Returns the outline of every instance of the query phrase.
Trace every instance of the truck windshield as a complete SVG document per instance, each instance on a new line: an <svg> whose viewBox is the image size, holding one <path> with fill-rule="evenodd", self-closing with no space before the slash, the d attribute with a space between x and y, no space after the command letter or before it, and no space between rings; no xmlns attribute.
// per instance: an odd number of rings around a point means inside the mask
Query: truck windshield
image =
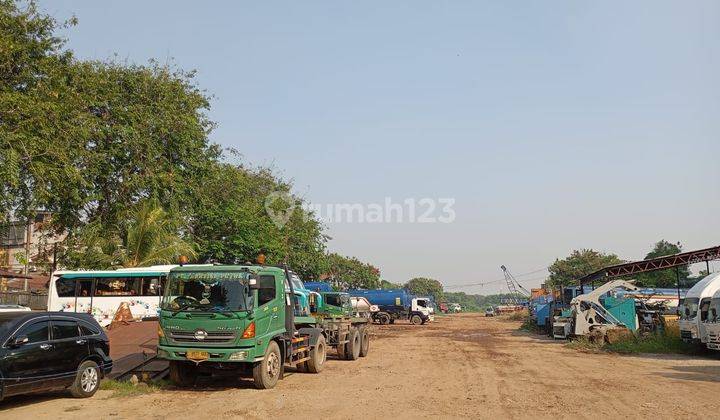
<svg viewBox="0 0 720 420"><path fill-rule="evenodd" d="M720 298L713 298L711 302L709 311L708 316L708 322L716 323L720 321Z"/></svg>
<svg viewBox="0 0 720 420"><path fill-rule="evenodd" d="M172 311L220 312L249 310L252 306L252 298L248 293L248 280L250 276L250 272L184 272L174 273L170 272L161 304L162 309Z"/></svg>
<svg viewBox="0 0 720 420"><path fill-rule="evenodd" d="M327 304L333 306L342 307L349 302L349 296L345 294L326 294L325 299Z"/></svg>
<svg viewBox="0 0 720 420"><path fill-rule="evenodd" d="M699 298L686 298L682 300L682 301L679 307L680 315L680 319L688 320L696 317L698 312Z"/></svg>

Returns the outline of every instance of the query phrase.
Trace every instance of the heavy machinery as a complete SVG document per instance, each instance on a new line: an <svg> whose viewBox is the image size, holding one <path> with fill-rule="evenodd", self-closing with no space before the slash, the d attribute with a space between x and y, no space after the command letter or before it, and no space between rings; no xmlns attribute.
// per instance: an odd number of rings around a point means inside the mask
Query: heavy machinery
<svg viewBox="0 0 720 420"><path fill-rule="evenodd" d="M531 297L531 293L521 285L517 281L507 268L507 267L501 264L501 269L504 275L510 295L510 302L506 302L509 306L522 304L520 297L527 298Z"/></svg>
<svg viewBox="0 0 720 420"><path fill-rule="evenodd" d="M632 283L622 280L615 280L606 283L588 293L582 294L572 299L570 303L570 309L554 319L552 331L553 337L564 339L573 336L590 336L604 339L607 335L607 330L627 327L620 321L601 303L600 298L609 292L617 288L621 288L634 291L640 289Z"/></svg>

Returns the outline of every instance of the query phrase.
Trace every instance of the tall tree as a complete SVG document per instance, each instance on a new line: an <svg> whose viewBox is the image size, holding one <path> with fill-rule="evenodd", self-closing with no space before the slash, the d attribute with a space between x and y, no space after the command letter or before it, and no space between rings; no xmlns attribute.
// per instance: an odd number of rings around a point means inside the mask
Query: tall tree
<svg viewBox="0 0 720 420"><path fill-rule="evenodd" d="M690 273L688 266L681 266L677 268L677 273L675 268L639 274L635 277L638 284L648 287L675 287L677 283L678 273L680 279L681 285L685 286ZM676 254L682 252L682 246L679 242L674 244L664 240L660 240L654 245L652 250L646 255L645 260L651 259L663 256Z"/></svg>
<svg viewBox="0 0 720 420"><path fill-rule="evenodd" d="M213 260L224 262L239 262L254 261L259 252L266 254L269 263L287 263L304 278L316 278L324 271L324 254L326 237L322 234L322 224L302 207L302 201L289 194L290 185L278 179L267 169L252 170L245 167L226 164L215 164L201 187L196 191L190 226L191 236L198 245L200 261ZM285 200L272 201L273 194L281 191ZM273 205L284 206L272 208Z"/></svg>
<svg viewBox="0 0 720 420"><path fill-rule="evenodd" d="M590 249L583 249L581 250L575 250L566 258L562 260L558 259L547 269L550 273L548 280L548 285L553 286L577 284L578 280L586 275L605 267L621 263L623 262L616 254L606 254Z"/></svg>
<svg viewBox="0 0 720 420"><path fill-rule="evenodd" d="M80 229L79 234L70 241L71 245L64 262L71 268L84 268L105 269L121 267L138 267L159 264L173 264L177 262L180 255L195 257L195 251L192 245L180 238L176 221L162 208L157 200L151 199L139 203L124 222L113 231L98 223L89 224Z"/></svg>
<svg viewBox="0 0 720 420"><path fill-rule="evenodd" d="M361 261L353 257L345 257L331 252L327 257L326 265L327 269L325 273L329 276L329 280L337 287L341 289L355 288L370 289L376 289L380 287L380 270L372 265Z"/></svg>
<svg viewBox="0 0 720 420"><path fill-rule="evenodd" d="M405 289L416 295L429 296L433 296L436 302L437 302L443 299L443 286L441 282L432 278L418 277L410 280L404 285Z"/></svg>

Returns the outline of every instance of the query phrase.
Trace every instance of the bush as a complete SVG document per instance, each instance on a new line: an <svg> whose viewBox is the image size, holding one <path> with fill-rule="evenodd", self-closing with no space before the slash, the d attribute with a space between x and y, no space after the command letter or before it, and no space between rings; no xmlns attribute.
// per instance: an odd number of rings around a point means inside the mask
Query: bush
<svg viewBox="0 0 720 420"><path fill-rule="evenodd" d="M623 354L637 354L641 353L662 354L692 354L698 352L698 348L690 344L683 342L679 337L671 335L653 334L645 336L637 337L632 335L615 343L609 344L603 344L595 342L586 337L580 337L565 344L569 348L589 352L598 352L602 351L607 352Z"/></svg>

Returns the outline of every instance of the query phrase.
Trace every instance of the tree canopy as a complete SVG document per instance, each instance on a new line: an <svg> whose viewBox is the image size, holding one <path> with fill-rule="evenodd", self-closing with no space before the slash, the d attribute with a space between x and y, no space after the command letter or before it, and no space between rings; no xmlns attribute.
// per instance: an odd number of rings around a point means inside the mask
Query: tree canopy
<svg viewBox="0 0 720 420"><path fill-rule="evenodd" d="M436 302L442 301L443 297L443 286L441 282L432 278L418 277L411 279L403 287L413 294L421 296L432 296Z"/></svg>
<svg viewBox="0 0 720 420"><path fill-rule="evenodd" d="M207 116L212 98L195 83L194 72L151 61L147 64L77 59L56 34L57 30L72 26L76 21L60 22L38 10L35 1L0 0L0 215L4 221L31 218L36 210L52 211L53 231L67 233L61 264L69 268L107 268L111 266L169 261L166 256L181 251L197 255L197 261L250 262L262 251L271 263L286 262L305 278L318 278L322 273L331 272L351 285L378 286L380 270L359 260L326 254L323 226L292 192L292 185L268 169L228 163L226 152L208 139L215 125ZM291 201L268 202L268 197L280 192ZM270 217L271 211L288 215L282 224ZM157 235L157 244L148 244L148 234ZM142 226L153 229L136 236ZM161 242L174 250L163 249Z"/></svg>
<svg viewBox="0 0 720 420"><path fill-rule="evenodd" d="M375 289L380 287L380 270L371 264L363 262L353 257L347 257L332 253L327 256L325 271L333 285L341 289L363 288L364 289Z"/></svg>
<svg viewBox="0 0 720 420"><path fill-rule="evenodd" d="M685 284L690 276L690 272L687 266L679 266L677 273L675 268L638 274L635 278L638 284L647 287L675 287L677 283L678 272L680 279L681 285ZM646 260L664 256L676 254L682 252L682 246L679 242L675 244L669 242L665 240L660 240L654 246L652 250L648 253L644 259Z"/></svg>
<svg viewBox="0 0 720 420"><path fill-rule="evenodd" d="M576 284L579 279L600 269L608 266L618 264L623 262L616 254L607 254L590 249L583 249L581 250L574 250L568 257L561 260L557 259L553 264L548 267L549 275L547 283L549 286L572 285Z"/></svg>

